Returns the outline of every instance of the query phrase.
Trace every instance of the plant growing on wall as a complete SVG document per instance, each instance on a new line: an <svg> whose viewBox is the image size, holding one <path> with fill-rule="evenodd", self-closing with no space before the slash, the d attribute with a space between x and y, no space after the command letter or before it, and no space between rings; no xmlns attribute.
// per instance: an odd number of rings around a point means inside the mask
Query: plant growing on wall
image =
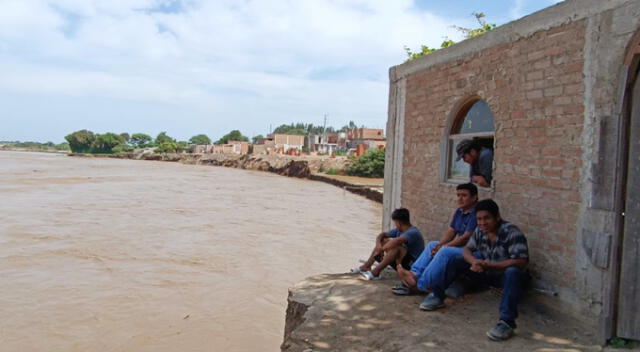
<svg viewBox="0 0 640 352"><path fill-rule="evenodd" d="M462 33L463 33L465 39L470 39L481 35L496 28L498 26L492 23L488 23L483 19L487 16L481 12L475 13L471 14L475 17L479 25L477 28L467 28L454 25L453 27ZM421 46L421 50L417 52L413 52L408 46L403 46L408 58L405 62L411 61L429 54L441 49L446 48L456 43L456 42L446 37L439 48L433 48L423 45Z"/></svg>

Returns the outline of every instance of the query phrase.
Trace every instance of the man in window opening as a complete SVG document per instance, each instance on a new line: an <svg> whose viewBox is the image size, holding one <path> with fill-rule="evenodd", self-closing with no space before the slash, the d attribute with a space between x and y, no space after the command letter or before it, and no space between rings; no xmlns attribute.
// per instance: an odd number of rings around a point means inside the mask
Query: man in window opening
<svg viewBox="0 0 640 352"><path fill-rule="evenodd" d="M462 160L470 165L470 181L484 187L490 187L492 180L493 156L493 150L481 146L478 140L465 139L459 142L456 148L457 156L458 154L457 161Z"/></svg>
<svg viewBox="0 0 640 352"><path fill-rule="evenodd" d="M439 241L431 241L409 270L399 267L397 270L403 283L392 288L393 293L400 295L408 295L417 292L425 292L428 285L427 281L429 277L428 271L433 270L443 271L433 267L432 260L439 252L440 248L449 247L453 251L462 256L463 248L477 227L475 208L478 198L478 189L473 183L467 183L456 186L457 203L458 207L454 213L448 229ZM460 294L453 289L452 295L457 296Z"/></svg>
<svg viewBox="0 0 640 352"><path fill-rule="evenodd" d="M376 238L375 246L368 260L362 265L351 272L356 273L360 273L365 280L378 280L383 269L390 265L395 269L401 267L409 270L414 262L421 254L424 249L424 240L422 235L418 229L411 224L409 211L404 208L400 208L393 211L391 217L395 224L395 228L387 232L380 233ZM373 267L374 262L380 262L377 266Z"/></svg>
<svg viewBox="0 0 640 352"><path fill-rule="evenodd" d="M459 274L463 274L474 282L502 288L502 295L500 305L500 319L496 326L486 332L489 338L496 341L505 340L511 337L516 326L515 321L518 315L518 302L523 290L524 283L527 277L525 270L529 259L528 247L525 235L514 225L501 218L498 205L491 199L479 201L475 208L478 226L463 251L462 256L447 247L440 250L432 265L442 269L440 272L432 272L428 281L431 292L420 305L420 309L430 311L444 307L445 290Z"/></svg>

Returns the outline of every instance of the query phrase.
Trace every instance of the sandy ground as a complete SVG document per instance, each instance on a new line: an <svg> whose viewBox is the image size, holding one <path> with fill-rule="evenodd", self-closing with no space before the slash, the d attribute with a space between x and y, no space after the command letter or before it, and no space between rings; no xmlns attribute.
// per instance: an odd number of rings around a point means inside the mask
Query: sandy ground
<svg viewBox="0 0 640 352"><path fill-rule="evenodd" d="M588 324L569 315L547 309L548 304L558 304L555 299L530 292L523 301L518 322L519 326L514 337L506 342L492 342L486 337L485 332L497 322L499 298L498 292L489 290L470 294L458 300L446 299L447 308L433 312L420 311L418 307L424 296L397 297L392 294L390 288L399 281L393 272L385 271L385 279L375 282L366 282L353 275L323 275L314 277L300 283L290 291L290 306L302 304L308 307L302 322L291 334L283 345L283 351L399 352L426 351L521 351L554 352L600 351L601 347L594 344L593 337L584 331L593 331Z"/></svg>

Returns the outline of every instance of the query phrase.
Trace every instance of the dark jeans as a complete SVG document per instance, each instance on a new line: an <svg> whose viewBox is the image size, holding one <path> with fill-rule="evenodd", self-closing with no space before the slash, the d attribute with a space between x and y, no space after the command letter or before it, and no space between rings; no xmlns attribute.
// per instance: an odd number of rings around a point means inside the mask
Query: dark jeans
<svg viewBox="0 0 640 352"><path fill-rule="evenodd" d="M526 275L524 271L516 267L509 267L504 272L482 273L477 273L470 270L470 264L465 261L463 257L452 252L451 255L441 258L445 263L441 266L445 270L431 276L430 288L435 295L441 298L445 297L444 291L458 276L463 274L476 283L502 288L502 296L500 304L500 319L509 324L512 328L516 327L515 321L518 315L518 302L522 294Z"/></svg>

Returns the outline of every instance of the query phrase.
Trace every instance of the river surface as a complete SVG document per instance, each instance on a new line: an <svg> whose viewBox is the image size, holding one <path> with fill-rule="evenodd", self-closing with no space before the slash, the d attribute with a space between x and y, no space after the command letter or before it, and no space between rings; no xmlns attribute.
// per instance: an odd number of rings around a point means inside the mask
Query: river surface
<svg viewBox="0 0 640 352"><path fill-rule="evenodd" d="M369 252L372 239L380 230L381 205L327 184L251 171L163 162L77 158L53 154L0 152L0 351L278 351L282 340L288 287L310 275L348 270Z"/></svg>

